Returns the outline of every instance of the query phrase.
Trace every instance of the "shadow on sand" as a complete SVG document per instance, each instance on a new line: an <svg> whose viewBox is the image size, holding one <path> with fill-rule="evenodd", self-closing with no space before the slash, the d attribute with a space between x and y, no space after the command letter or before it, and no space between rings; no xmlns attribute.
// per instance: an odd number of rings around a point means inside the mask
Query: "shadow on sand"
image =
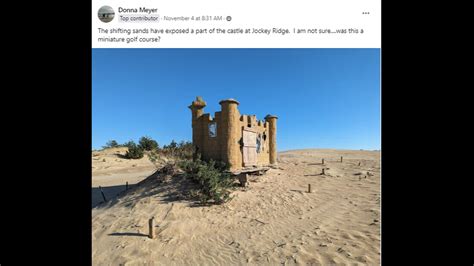
<svg viewBox="0 0 474 266"><path fill-rule="evenodd" d="M126 186L125 184L123 185L112 186L106 187L102 187L105 196L107 201L108 201L116 197L117 195L126 190ZM93 187L92 190L92 208L104 202L103 197L99 188L100 187ZM129 189L134 186L133 185L129 185Z"/></svg>
<svg viewBox="0 0 474 266"><path fill-rule="evenodd" d="M102 187L106 199L105 203L99 187L92 187L92 207L105 208L112 206L123 196L127 196L126 200L121 202L127 207L132 207L142 199L150 197L159 197L161 202L168 203L185 200L197 206L197 202L191 197L190 192L197 188L196 184L185 178L182 174L176 173L167 173L165 169L160 169L137 184L129 185L127 192L125 184L116 186Z"/></svg>
<svg viewBox="0 0 474 266"><path fill-rule="evenodd" d="M170 203L180 201L188 201L190 207L203 207L213 205L212 203L205 204L201 204L193 193L198 187L195 183L188 179L182 173L177 173L172 169L162 168L140 182L129 186L127 191L125 184L121 185L106 187L102 187L107 201L104 202L100 189L97 187L92 188L92 208L96 207L101 208L107 208L112 206L122 198L121 204L122 204L126 207L132 207L134 206L143 199L153 197L159 197L159 201L166 203ZM241 187L236 183L234 183L235 188Z"/></svg>
<svg viewBox="0 0 474 266"><path fill-rule="evenodd" d="M291 190L289 191L294 192L304 193L304 191L302 190L291 189Z"/></svg>
<svg viewBox="0 0 474 266"><path fill-rule="evenodd" d="M119 232L115 233L112 233L108 235L111 236L135 236L144 237L148 237L148 235L140 233L123 232Z"/></svg>

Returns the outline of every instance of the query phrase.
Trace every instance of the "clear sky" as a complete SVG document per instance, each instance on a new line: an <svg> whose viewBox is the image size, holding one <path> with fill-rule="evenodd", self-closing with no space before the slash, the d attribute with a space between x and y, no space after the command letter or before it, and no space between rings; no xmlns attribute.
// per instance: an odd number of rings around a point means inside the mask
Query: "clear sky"
<svg viewBox="0 0 474 266"><path fill-rule="evenodd" d="M277 145L279 151L307 148L366 149L380 149L380 49L92 49L92 149L99 149L109 140L114 139L121 143L131 140L137 141L142 136L149 136L158 141L161 146L173 140L192 140L190 103L199 95L208 103L203 112L212 114L220 109L219 100L233 98L240 102L239 109L242 114L254 114L261 120L268 114L278 115L277 130Z"/></svg>

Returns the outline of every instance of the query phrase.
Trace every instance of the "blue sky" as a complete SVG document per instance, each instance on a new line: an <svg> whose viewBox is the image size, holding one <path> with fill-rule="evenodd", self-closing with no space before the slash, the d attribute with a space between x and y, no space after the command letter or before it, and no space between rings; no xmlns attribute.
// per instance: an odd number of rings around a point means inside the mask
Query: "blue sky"
<svg viewBox="0 0 474 266"><path fill-rule="evenodd" d="M137 141L142 136L149 136L158 141L161 146L173 140L192 140L190 104L198 95L208 102L204 112L213 114L220 109L219 100L233 98L240 102L239 109L242 114L255 114L259 120L269 113L278 116L277 143L279 151L307 148L366 149L380 149L380 49L92 49L92 149L99 149L109 140L114 139L121 143L131 140Z"/></svg>

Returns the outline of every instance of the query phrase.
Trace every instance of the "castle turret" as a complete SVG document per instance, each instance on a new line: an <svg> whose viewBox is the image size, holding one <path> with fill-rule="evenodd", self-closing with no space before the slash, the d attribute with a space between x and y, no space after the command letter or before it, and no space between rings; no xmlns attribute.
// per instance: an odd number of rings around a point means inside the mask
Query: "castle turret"
<svg viewBox="0 0 474 266"><path fill-rule="evenodd" d="M201 126L201 123L196 122L203 114L203 109L206 105L206 101L203 101L202 97L198 96L195 101L193 101L191 105L188 107L191 109L192 113L192 140L197 152L201 152L199 150L201 144L202 146L202 135L203 130Z"/></svg>
<svg viewBox="0 0 474 266"><path fill-rule="evenodd" d="M276 129L277 117L272 115L268 115L264 118L269 124L269 155L270 164L275 165L277 164L277 156L276 135Z"/></svg>
<svg viewBox="0 0 474 266"><path fill-rule="evenodd" d="M238 169L242 166L242 162L240 142L241 134L240 129L240 114L238 108L239 102L233 99L227 99L219 102L221 105L221 127L222 137L221 156L222 160L230 165L230 170Z"/></svg>

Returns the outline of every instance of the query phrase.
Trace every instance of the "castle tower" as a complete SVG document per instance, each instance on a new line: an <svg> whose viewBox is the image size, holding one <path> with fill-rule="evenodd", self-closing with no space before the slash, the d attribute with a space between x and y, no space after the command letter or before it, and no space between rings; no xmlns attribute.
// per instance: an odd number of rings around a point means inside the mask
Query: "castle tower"
<svg viewBox="0 0 474 266"><path fill-rule="evenodd" d="M233 99L228 99L218 102L221 106L221 128L220 132L222 132L221 139L222 137L221 156L222 160L230 165L230 170L239 169L242 165L241 151L240 142L241 135L240 120L240 114L238 108L239 102Z"/></svg>
<svg viewBox="0 0 474 266"><path fill-rule="evenodd" d="M197 152L201 152L199 150L201 144L202 146L202 138L203 130L201 124L196 121L203 115L203 109L206 105L206 101L203 101L202 97L198 96L195 101L191 102L193 103L188 107L191 109L192 113L192 140Z"/></svg>
<svg viewBox="0 0 474 266"><path fill-rule="evenodd" d="M265 119L269 124L269 154L270 164L275 165L277 164L277 156L276 135L276 129L277 117L272 115L266 115Z"/></svg>

